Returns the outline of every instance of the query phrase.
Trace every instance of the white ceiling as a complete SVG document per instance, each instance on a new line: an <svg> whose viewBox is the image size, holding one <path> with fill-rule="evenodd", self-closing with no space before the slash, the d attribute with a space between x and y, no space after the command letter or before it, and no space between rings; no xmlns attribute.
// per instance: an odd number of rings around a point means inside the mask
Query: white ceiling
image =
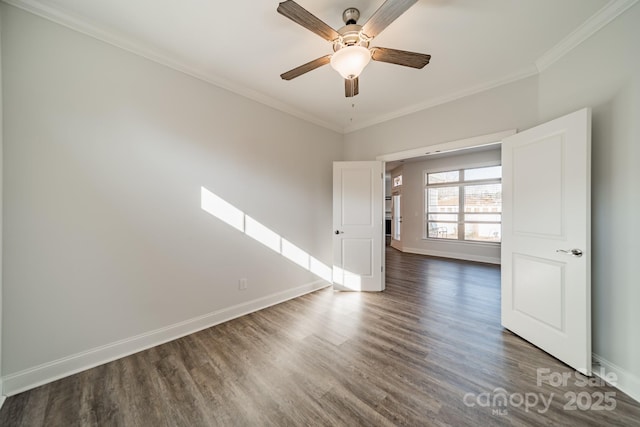
<svg viewBox="0 0 640 427"><path fill-rule="evenodd" d="M551 61L607 22L616 11L634 0L421 0L393 23L373 41L372 45L432 54L431 63L421 70L373 61L360 76L360 95L345 99L343 80L330 66L325 66L290 81L280 80L281 73L332 51L328 42L277 13L278 0L236 0L232 1L194 0L4 0L10 3L182 70L236 92L332 129L347 132L536 73L543 63ZM342 26L341 13L347 7L357 7L361 13L360 25L382 4L384 0L298 0L299 4L336 29Z"/></svg>

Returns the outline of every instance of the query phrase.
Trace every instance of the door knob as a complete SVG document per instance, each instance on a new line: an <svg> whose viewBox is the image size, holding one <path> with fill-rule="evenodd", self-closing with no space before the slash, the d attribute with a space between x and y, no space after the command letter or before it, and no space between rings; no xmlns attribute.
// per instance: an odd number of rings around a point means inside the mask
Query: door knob
<svg viewBox="0 0 640 427"><path fill-rule="evenodd" d="M556 252L558 253L562 253L573 256L577 257L581 257L583 255L583 251L579 249L575 248L573 249L566 250L564 249L557 249Z"/></svg>
<svg viewBox="0 0 640 427"><path fill-rule="evenodd" d="M337 235L339 234L343 234L344 232L339 230L335 230L335 234Z"/></svg>

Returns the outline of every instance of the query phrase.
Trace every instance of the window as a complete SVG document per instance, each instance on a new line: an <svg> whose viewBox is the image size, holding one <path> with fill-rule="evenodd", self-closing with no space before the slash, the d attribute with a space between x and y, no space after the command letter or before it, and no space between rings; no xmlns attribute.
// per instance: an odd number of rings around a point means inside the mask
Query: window
<svg viewBox="0 0 640 427"><path fill-rule="evenodd" d="M473 168L425 174L425 200L426 238L487 242L501 242L501 198L502 194L501 179L501 166L490 166L492 167Z"/></svg>
<svg viewBox="0 0 640 427"><path fill-rule="evenodd" d="M394 189L396 187L402 186L402 175L399 175L393 178L393 185Z"/></svg>

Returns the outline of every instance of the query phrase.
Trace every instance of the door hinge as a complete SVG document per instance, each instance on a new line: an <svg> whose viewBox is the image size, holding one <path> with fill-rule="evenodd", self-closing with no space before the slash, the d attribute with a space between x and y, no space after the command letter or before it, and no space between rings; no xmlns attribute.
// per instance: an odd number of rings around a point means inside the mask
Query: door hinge
<svg viewBox="0 0 640 427"><path fill-rule="evenodd" d="M383 272L383 268L385 267L381 266L381 272Z"/></svg>

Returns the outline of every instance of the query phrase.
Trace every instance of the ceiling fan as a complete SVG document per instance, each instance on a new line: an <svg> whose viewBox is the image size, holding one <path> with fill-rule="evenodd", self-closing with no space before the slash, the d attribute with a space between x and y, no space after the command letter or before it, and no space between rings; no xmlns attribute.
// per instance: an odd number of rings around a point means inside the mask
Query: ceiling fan
<svg viewBox="0 0 640 427"><path fill-rule="evenodd" d="M342 16L345 26L336 31L325 23L292 0L288 0L278 4L277 12L281 14L332 43L335 52L321 57L281 74L281 79L290 80L331 62L332 67L341 74L345 81L345 97L353 97L359 93L359 76L370 60L385 62L420 69L429 63L431 55L399 50L380 47L369 47L371 40L379 34L389 25L413 5L418 0L386 0L363 26L357 24L360 14L357 8L348 8L344 11Z"/></svg>

